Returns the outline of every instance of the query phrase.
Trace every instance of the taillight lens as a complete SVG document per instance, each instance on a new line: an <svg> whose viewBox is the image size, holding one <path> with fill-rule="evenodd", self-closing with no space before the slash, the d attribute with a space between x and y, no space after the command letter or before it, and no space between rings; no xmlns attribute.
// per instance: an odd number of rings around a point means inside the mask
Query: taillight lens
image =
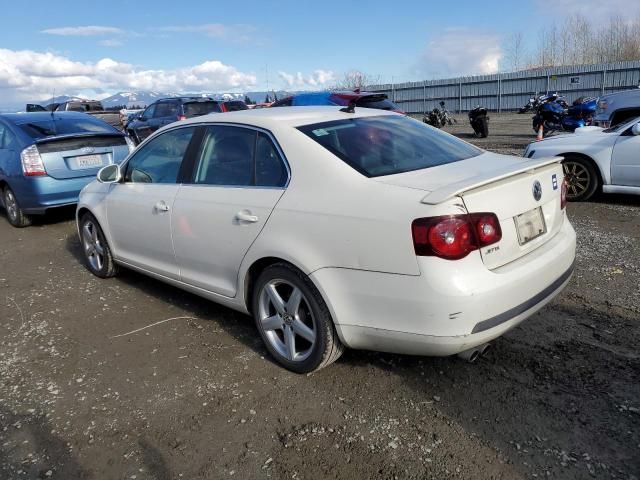
<svg viewBox="0 0 640 480"><path fill-rule="evenodd" d="M560 203L561 209L565 209L565 208L567 204L567 193L568 187L567 183L566 178L564 178L561 185L561 190Z"/></svg>
<svg viewBox="0 0 640 480"><path fill-rule="evenodd" d="M43 176L47 175L43 162L36 145L31 145L23 150L20 154L23 172L25 176Z"/></svg>
<svg viewBox="0 0 640 480"><path fill-rule="evenodd" d="M474 214L431 217L417 219L412 222L412 231L415 253L420 256L436 256L446 259L454 260L463 258L473 251L500 241L502 234L498 217L493 213L472 213Z"/></svg>
<svg viewBox="0 0 640 480"><path fill-rule="evenodd" d="M183 121L187 119L187 117L183 115L179 115L181 116L178 116L178 121Z"/></svg>

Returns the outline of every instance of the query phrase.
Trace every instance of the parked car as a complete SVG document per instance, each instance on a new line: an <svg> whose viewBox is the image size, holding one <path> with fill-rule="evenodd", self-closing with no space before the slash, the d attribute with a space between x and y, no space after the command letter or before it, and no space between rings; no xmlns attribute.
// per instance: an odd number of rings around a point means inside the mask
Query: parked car
<svg viewBox="0 0 640 480"><path fill-rule="evenodd" d="M388 99L387 95L382 93L366 92L357 91L330 91L302 93L284 98L273 103L270 107L295 106L336 105L347 106L354 101L357 107L370 108L393 111L399 113L404 113L395 103Z"/></svg>
<svg viewBox="0 0 640 480"><path fill-rule="evenodd" d="M214 100L208 97L177 97L161 99L148 106L138 117L135 117L128 123L126 131L136 144L139 144L155 131L164 126L174 122L211 113L219 113L223 111L220 102Z"/></svg>
<svg viewBox="0 0 640 480"><path fill-rule="evenodd" d="M280 364L296 372L310 372L334 362L346 347L423 355L459 354L473 361L489 342L526 319L561 292L572 274L576 238L565 212L562 168L558 159L529 160L486 152L408 117L378 110L303 107L243 111L197 118L165 127L133 152L124 164L105 167L81 193L77 213L78 228L88 269L100 278L114 276L121 264L253 316L268 350Z"/></svg>
<svg viewBox="0 0 640 480"><path fill-rule="evenodd" d="M240 100L229 100L220 102L221 108L223 112L229 112L243 110L247 110L249 109L247 105L244 101Z"/></svg>
<svg viewBox="0 0 640 480"><path fill-rule="evenodd" d="M599 188L606 193L640 194L640 117L607 129L592 127L584 127L571 134L554 136L539 142L531 143L524 152L525 158L540 158L552 156L563 157L563 165L568 187L567 195L569 200L581 201L589 199Z"/></svg>
<svg viewBox="0 0 640 480"><path fill-rule="evenodd" d="M622 91L598 97L597 108L594 118L594 125L606 128L614 127L640 115L640 89Z"/></svg>
<svg viewBox="0 0 640 480"><path fill-rule="evenodd" d="M40 112L51 111L58 112L69 111L86 113L103 121L116 128L120 129L121 125L120 116L118 110L105 110L101 102L94 100L71 100L66 102L49 104L45 107L35 104L27 104L26 109L27 112Z"/></svg>
<svg viewBox="0 0 640 480"><path fill-rule="evenodd" d="M30 224L32 215L45 213L52 208L76 203L81 189L95 178L96 173L102 166L120 163L134 147L124 134L100 120L82 113L69 112L0 114L0 204L5 208L9 222L15 227L24 227Z"/></svg>
<svg viewBox="0 0 640 480"><path fill-rule="evenodd" d="M135 118L141 115L144 109L121 109L119 112L121 129L125 132L129 123Z"/></svg>

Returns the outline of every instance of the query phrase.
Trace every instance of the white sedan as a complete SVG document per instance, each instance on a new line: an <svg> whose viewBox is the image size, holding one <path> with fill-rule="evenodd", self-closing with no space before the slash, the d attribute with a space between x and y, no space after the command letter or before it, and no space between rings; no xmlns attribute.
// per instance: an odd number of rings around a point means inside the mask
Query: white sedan
<svg viewBox="0 0 640 480"><path fill-rule="evenodd" d="M523 155L527 158L541 158L551 156L564 156L563 165L568 187L568 200L588 200L599 189L606 193L640 194L640 118L636 118L606 130L596 127L585 127L576 130L575 134L553 136L539 142L530 143Z"/></svg>
<svg viewBox="0 0 640 480"><path fill-rule="evenodd" d="M571 278L575 253L575 233L566 216L561 158L530 160L485 152L448 134L401 115L378 110L329 107L302 107L294 109L266 109L205 116L167 126L146 140L121 165L106 166L81 193L77 211L78 228L88 269L99 277L113 277L120 266L134 269L252 316L269 352L285 367L297 372L310 372L336 361L345 347L422 355L461 355L473 361L491 341L533 314L558 294Z"/></svg>

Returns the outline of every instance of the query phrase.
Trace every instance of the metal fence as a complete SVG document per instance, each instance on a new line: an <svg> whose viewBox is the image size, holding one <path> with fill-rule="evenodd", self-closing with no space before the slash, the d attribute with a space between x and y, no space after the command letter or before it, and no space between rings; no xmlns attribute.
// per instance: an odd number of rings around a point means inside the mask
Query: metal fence
<svg viewBox="0 0 640 480"><path fill-rule="evenodd" d="M467 111L481 105L495 111L512 111L522 107L535 93L557 92L566 97L570 102L581 96L592 97L622 90L640 87L640 60L607 64L556 67L497 74L394 84L375 85L367 87L368 91L384 92L407 113L421 114L437 107L440 101L445 101L449 110L458 112Z"/></svg>

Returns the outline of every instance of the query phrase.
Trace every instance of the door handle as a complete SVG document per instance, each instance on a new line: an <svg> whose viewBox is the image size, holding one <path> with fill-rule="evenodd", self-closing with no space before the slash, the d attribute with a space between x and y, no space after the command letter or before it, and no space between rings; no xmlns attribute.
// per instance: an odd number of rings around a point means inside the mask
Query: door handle
<svg viewBox="0 0 640 480"><path fill-rule="evenodd" d="M242 210L236 214L235 218L240 221L244 222L253 223L258 222L259 219L258 216L252 215L250 211L246 210Z"/></svg>
<svg viewBox="0 0 640 480"><path fill-rule="evenodd" d="M161 212L168 212L170 209L168 205L163 201L158 201L160 202L156 203L154 207L156 211Z"/></svg>

